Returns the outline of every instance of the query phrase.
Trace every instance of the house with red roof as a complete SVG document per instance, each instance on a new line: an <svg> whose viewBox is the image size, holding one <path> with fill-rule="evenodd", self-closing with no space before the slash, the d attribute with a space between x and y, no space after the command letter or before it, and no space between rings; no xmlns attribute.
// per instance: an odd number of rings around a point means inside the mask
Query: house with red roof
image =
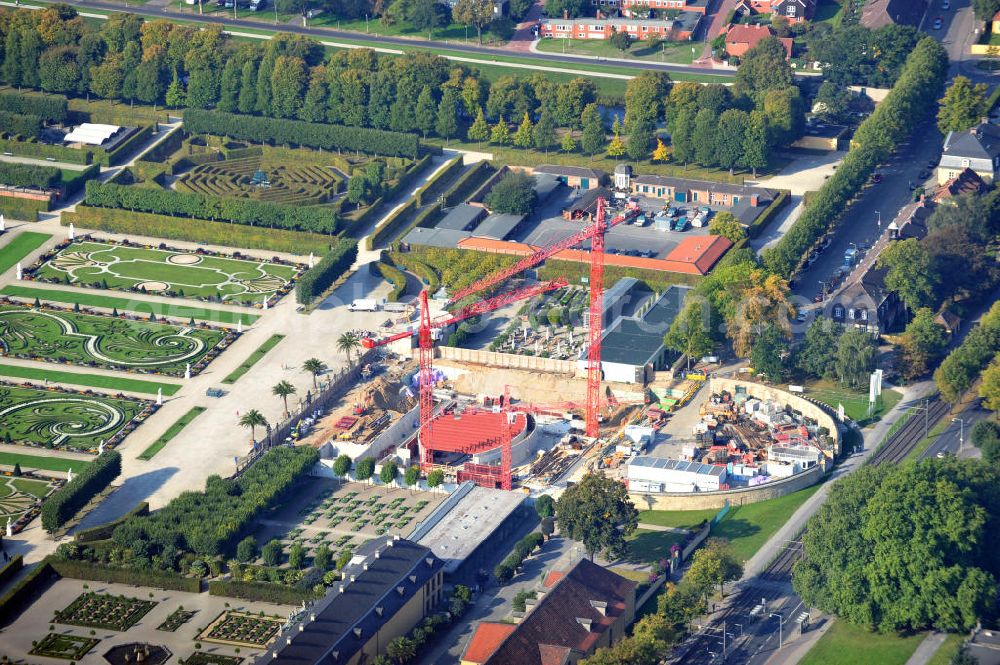
<svg viewBox="0 0 1000 665"><path fill-rule="evenodd" d="M731 25L726 34L725 46L727 54L732 57L740 57L763 40L769 37L775 37L775 32L770 26L750 25ZM777 38L786 51L786 59L791 57L793 40L789 38Z"/></svg>
<svg viewBox="0 0 1000 665"><path fill-rule="evenodd" d="M530 601L524 618L517 624L484 621L479 623L462 657L461 665L562 665L574 663L592 655L598 648L610 646L625 637L627 628L634 621L636 582L624 578L586 559L582 559L562 575L548 575L540 592L540 597Z"/></svg>

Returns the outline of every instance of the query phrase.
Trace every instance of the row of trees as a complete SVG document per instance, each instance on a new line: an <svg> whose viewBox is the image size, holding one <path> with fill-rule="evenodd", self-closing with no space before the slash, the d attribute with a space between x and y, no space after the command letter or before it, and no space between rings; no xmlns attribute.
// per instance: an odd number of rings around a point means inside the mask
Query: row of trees
<svg viewBox="0 0 1000 665"><path fill-rule="evenodd" d="M317 451L308 447L292 448L281 447L269 451L236 480L223 479L213 475L207 480L205 492L187 492L180 495L163 508L147 516L131 516L115 529L111 540L119 547L131 552L136 567L175 570L181 555L188 551L205 556L217 556L234 544L234 539L265 509L270 506L311 469L318 459Z"/></svg>
<svg viewBox="0 0 1000 665"><path fill-rule="evenodd" d="M4 111L0 111L0 126L2 133L19 137L22 139L31 139L36 138L40 135L43 125L42 119L38 116L34 115L25 115Z"/></svg>
<svg viewBox="0 0 1000 665"><path fill-rule="evenodd" d="M962 344L951 352L934 373L935 383L943 398L952 403L956 403L1000 352L1000 302L994 304L978 326L969 332Z"/></svg>
<svg viewBox="0 0 1000 665"><path fill-rule="evenodd" d="M348 239L341 239L314 267L301 275L296 285L296 299L301 304L310 304L314 299L325 291L352 266L357 257L358 249L358 242Z"/></svg>
<svg viewBox="0 0 1000 665"><path fill-rule="evenodd" d="M103 453L87 466L69 482L46 499L42 506L41 517L43 529L51 533L67 522L96 495L108 487L111 482L121 474L121 454L112 450Z"/></svg>
<svg viewBox="0 0 1000 665"><path fill-rule="evenodd" d="M166 189L135 187L91 180L86 183L86 204L90 206L128 210L212 220L222 220L245 225L256 225L273 228L333 234L337 228L337 217L329 208L305 207L241 198L218 197L204 194L180 192Z"/></svg>
<svg viewBox="0 0 1000 665"><path fill-rule="evenodd" d="M0 94L0 111L20 115L30 115L40 117L43 121L56 123L63 122L67 119L68 111L68 104L65 98L57 96L29 94L12 90L2 90Z"/></svg>
<svg viewBox="0 0 1000 665"><path fill-rule="evenodd" d="M852 142L852 148L836 172L811 199L804 212L778 243L762 252L763 263L773 272L787 277L791 275L812 247L840 215L874 170L916 126L940 94L947 70L947 54L936 41L928 37L921 40L911 54L897 83L887 97L859 127Z"/></svg>

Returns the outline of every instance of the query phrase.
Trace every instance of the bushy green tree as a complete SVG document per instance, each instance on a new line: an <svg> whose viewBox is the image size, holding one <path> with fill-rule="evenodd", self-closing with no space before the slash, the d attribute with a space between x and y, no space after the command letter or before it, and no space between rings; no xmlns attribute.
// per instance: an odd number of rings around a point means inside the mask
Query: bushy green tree
<svg viewBox="0 0 1000 665"><path fill-rule="evenodd" d="M557 501L557 512L559 516L561 532L569 537L582 543L591 559L599 552L606 552L609 557L616 558L628 551L627 536L634 531L638 523L638 512L628 496L627 490L623 484L602 474L588 473L579 483L568 488Z"/></svg>

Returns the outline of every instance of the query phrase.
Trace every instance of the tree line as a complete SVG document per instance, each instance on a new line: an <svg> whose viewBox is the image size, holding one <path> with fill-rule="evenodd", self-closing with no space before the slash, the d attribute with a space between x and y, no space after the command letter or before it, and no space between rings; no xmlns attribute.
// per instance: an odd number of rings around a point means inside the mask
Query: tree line
<svg viewBox="0 0 1000 665"><path fill-rule="evenodd" d="M5 162L0 162L0 183L11 186L20 187L46 189L56 187L61 183L61 172L58 168L46 166ZM0 111L0 123L2 123L4 114Z"/></svg>
<svg viewBox="0 0 1000 665"><path fill-rule="evenodd" d="M356 241L346 239L342 239L311 269L301 275L296 285L296 299L301 304L309 304L329 287L352 266L357 257L358 245Z"/></svg>
<svg viewBox="0 0 1000 665"><path fill-rule="evenodd" d="M106 488L121 472L121 455L116 451L111 450L103 453L87 466L69 482L46 499L42 506L41 517L43 529L51 533L68 521L95 496Z"/></svg>
<svg viewBox="0 0 1000 665"><path fill-rule="evenodd" d="M936 41L929 37L921 40L908 59L897 83L886 98L858 128L852 141L852 147L834 175L828 179L811 199L800 217L776 245L762 252L763 263L773 272L788 277L793 273L812 247L842 213L870 177L876 166L887 158L896 147L914 128L941 94L948 65L947 53Z"/></svg>

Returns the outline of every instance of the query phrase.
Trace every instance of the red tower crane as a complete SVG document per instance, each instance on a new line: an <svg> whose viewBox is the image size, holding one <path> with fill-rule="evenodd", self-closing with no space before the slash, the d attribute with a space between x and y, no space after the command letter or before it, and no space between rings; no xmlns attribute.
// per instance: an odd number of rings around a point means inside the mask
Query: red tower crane
<svg viewBox="0 0 1000 665"><path fill-rule="evenodd" d="M590 250L591 265L590 278L589 340L587 368L587 383L586 436L597 439L599 432L599 423L601 371L601 349L603 333L604 252L604 243L606 228L606 204L603 198L598 198Z"/></svg>

